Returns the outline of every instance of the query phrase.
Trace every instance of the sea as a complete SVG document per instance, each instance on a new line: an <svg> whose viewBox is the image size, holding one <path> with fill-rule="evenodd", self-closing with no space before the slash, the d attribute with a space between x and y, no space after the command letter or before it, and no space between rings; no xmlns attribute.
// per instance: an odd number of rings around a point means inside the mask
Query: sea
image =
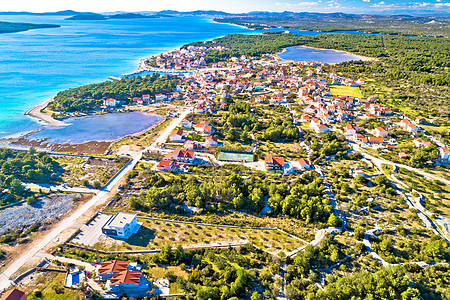
<svg viewBox="0 0 450 300"><path fill-rule="evenodd" d="M1 15L0 21L59 24L60 28L39 29L16 33L0 34L0 138L15 137L43 127L39 121L23 114L29 109L53 96L59 91L87 84L108 80L109 76L120 77L137 69L140 59L172 50L190 42L208 40L233 33L253 34L261 32L230 24L218 23L208 19L195 17L167 17L151 19L97 20L81 21L67 20L62 16L15 15L7 16ZM99 125L109 128L114 132L119 124L113 119L96 119ZM74 121L72 125L97 127L95 123ZM297 31L292 33L307 35L316 35L321 33L310 31ZM140 131L142 125L128 127L130 134ZM80 126L80 130L91 129ZM57 131L63 133L69 129ZM109 121L113 123L103 123Z"/></svg>

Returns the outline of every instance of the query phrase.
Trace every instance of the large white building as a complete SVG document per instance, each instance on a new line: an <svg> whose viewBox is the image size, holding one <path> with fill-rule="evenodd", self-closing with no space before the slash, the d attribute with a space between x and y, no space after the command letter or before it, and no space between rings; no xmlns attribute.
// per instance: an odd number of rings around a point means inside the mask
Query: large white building
<svg viewBox="0 0 450 300"><path fill-rule="evenodd" d="M137 232L139 229L141 224L137 223L137 216L134 214L120 212L113 216L112 216L102 228L102 233L109 236L122 238L125 239L129 238L132 234Z"/></svg>

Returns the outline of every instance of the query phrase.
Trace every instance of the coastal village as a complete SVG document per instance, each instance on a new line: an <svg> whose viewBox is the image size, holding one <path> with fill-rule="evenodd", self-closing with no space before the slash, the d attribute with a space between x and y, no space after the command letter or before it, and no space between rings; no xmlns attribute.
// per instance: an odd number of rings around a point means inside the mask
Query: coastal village
<svg viewBox="0 0 450 300"><path fill-rule="evenodd" d="M26 293L40 300L43 294L56 295L68 293L77 300L85 297L111 299L126 297L185 297L191 295L197 299L221 299L216 295L194 291L195 284L208 286L207 277L215 278L235 287L241 278L265 277L265 283L238 288L237 296L286 299L286 260L298 266L303 252L331 247L320 263L310 263L310 278L316 289L323 289L333 272L339 276L359 267L369 269L425 260L427 264L441 264L445 256L396 256L381 248L384 239L392 239L391 249L400 249L406 243L396 231L402 230L419 237L417 243L433 243L437 240L450 241L449 212L437 208L433 201L447 203L450 191L436 182L443 182L439 170L428 175L420 168L424 165L447 168L450 157L450 147L428 133L424 125L432 125L434 120L404 115L399 108L383 105L376 95L363 93L363 88L372 85L363 78L350 78L334 73L332 63L286 61L269 54L257 58L241 56L218 62L207 62L208 51L225 51L223 47L188 46L144 60L146 71L161 72L161 76L179 80L173 92L135 95L125 101L111 97L105 98L95 112L108 113L139 110L164 113L163 128L151 128L150 142L146 144L137 137L128 138L120 147L110 146L103 155L77 154L83 171L76 170L69 157L64 165L72 174L70 184L66 174L58 192L90 193L93 197L79 205L87 217L70 228L58 224L50 252L43 249L29 256L40 263L31 269L9 277L13 286L0 299L26 299ZM439 191L439 195L419 187L414 178L419 175ZM39 278L57 280L62 286L44 287ZM102 168L114 168L114 172L104 174L100 183L93 183ZM251 273L235 266L241 261L251 266ZM126 147L139 150L125 154L118 150ZM294 206L280 198L297 199ZM241 193L228 192L229 186ZM276 214L283 215L283 220L277 220ZM75 179L82 176L88 183ZM241 217L249 222L235 221Z"/></svg>

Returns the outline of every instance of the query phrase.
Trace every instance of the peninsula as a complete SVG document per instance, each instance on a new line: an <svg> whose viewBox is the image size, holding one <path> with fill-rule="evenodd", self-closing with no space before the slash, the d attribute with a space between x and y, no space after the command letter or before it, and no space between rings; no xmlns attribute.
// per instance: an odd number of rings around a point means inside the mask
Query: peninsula
<svg viewBox="0 0 450 300"><path fill-rule="evenodd" d="M50 24L38 24L28 23L8 22L0 21L0 33L12 33L26 31L35 29L52 28L56 28L60 27L60 25Z"/></svg>

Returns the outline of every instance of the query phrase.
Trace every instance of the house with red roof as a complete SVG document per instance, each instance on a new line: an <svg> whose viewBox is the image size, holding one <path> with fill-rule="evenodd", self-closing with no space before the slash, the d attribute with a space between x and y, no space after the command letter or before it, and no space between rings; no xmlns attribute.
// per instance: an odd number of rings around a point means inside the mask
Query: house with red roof
<svg viewBox="0 0 450 300"><path fill-rule="evenodd" d="M449 150L448 146L444 146L446 147L440 147L439 149L439 153L441 162L448 163L450 160L450 148Z"/></svg>
<svg viewBox="0 0 450 300"><path fill-rule="evenodd" d="M267 155L265 158L264 162L266 170L268 171L277 170L284 170L284 167L285 163L284 158L280 157L275 157L272 155Z"/></svg>
<svg viewBox="0 0 450 300"><path fill-rule="evenodd" d="M196 155L194 151L183 150L182 148L177 148L172 152L168 154L163 158L166 160L174 160L178 162L189 163L193 163Z"/></svg>
<svg viewBox="0 0 450 300"><path fill-rule="evenodd" d="M117 100L113 98L109 98L109 99L104 100L103 105L106 107L116 107L114 106L118 105L118 101Z"/></svg>
<svg viewBox="0 0 450 300"><path fill-rule="evenodd" d="M136 263L131 263L124 261L116 260L112 260L107 262L102 262L102 263L96 266L96 270L95 274L96 274L95 280L98 281L106 281L111 278L112 278L113 274L124 271L129 270L140 270L140 266Z"/></svg>
<svg viewBox="0 0 450 300"><path fill-rule="evenodd" d="M169 140L175 142L182 142L184 141L183 130L179 129L172 131L170 135L169 136Z"/></svg>
<svg viewBox="0 0 450 300"><path fill-rule="evenodd" d="M300 165L300 167L302 170L306 170L311 168L310 162L307 160L303 158L300 158L298 161Z"/></svg>
<svg viewBox="0 0 450 300"><path fill-rule="evenodd" d="M129 297L141 297L148 296L147 293L151 288L152 284L145 277L142 273L137 271L126 270L120 272L114 273L111 278L106 282L105 289L106 293L110 294L121 295L125 294Z"/></svg>
<svg viewBox="0 0 450 300"><path fill-rule="evenodd" d="M358 132L358 128L353 125L349 124L348 123L345 127L345 135L354 135Z"/></svg>
<svg viewBox="0 0 450 300"><path fill-rule="evenodd" d="M179 168L179 166L175 161L171 160L161 160L158 164L157 166L157 170L160 171L177 171Z"/></svg>
<svg viewBox="0 0 450 300"><path fill-rule="evenodd" d="M381 127L377 127L373 130L373 134L378 137L383 137L383 138L387 136L388 135L388 131Z"/></svg>
<svg viewBox="0 0 450 300"><path fill-rule="evenodd" d="M211 124L209 121L203 121L195 126L194 130L205 136L210 136L214 134L215 130L215 129Z"/></svg>
<svg viewBox="0 0 450 300"><path fill-rule="evenodd" d="M218 139L215 137L210 136L206 138L205 146L208 147L213 147L218 146Z"/></svg>
<svg viewBox="0 0 450 300"><path fill-rule="evenodd" d="M23 292L17 289L13 289L6 291L0 298L0 300L27 300L26 294Z"/></svg>

